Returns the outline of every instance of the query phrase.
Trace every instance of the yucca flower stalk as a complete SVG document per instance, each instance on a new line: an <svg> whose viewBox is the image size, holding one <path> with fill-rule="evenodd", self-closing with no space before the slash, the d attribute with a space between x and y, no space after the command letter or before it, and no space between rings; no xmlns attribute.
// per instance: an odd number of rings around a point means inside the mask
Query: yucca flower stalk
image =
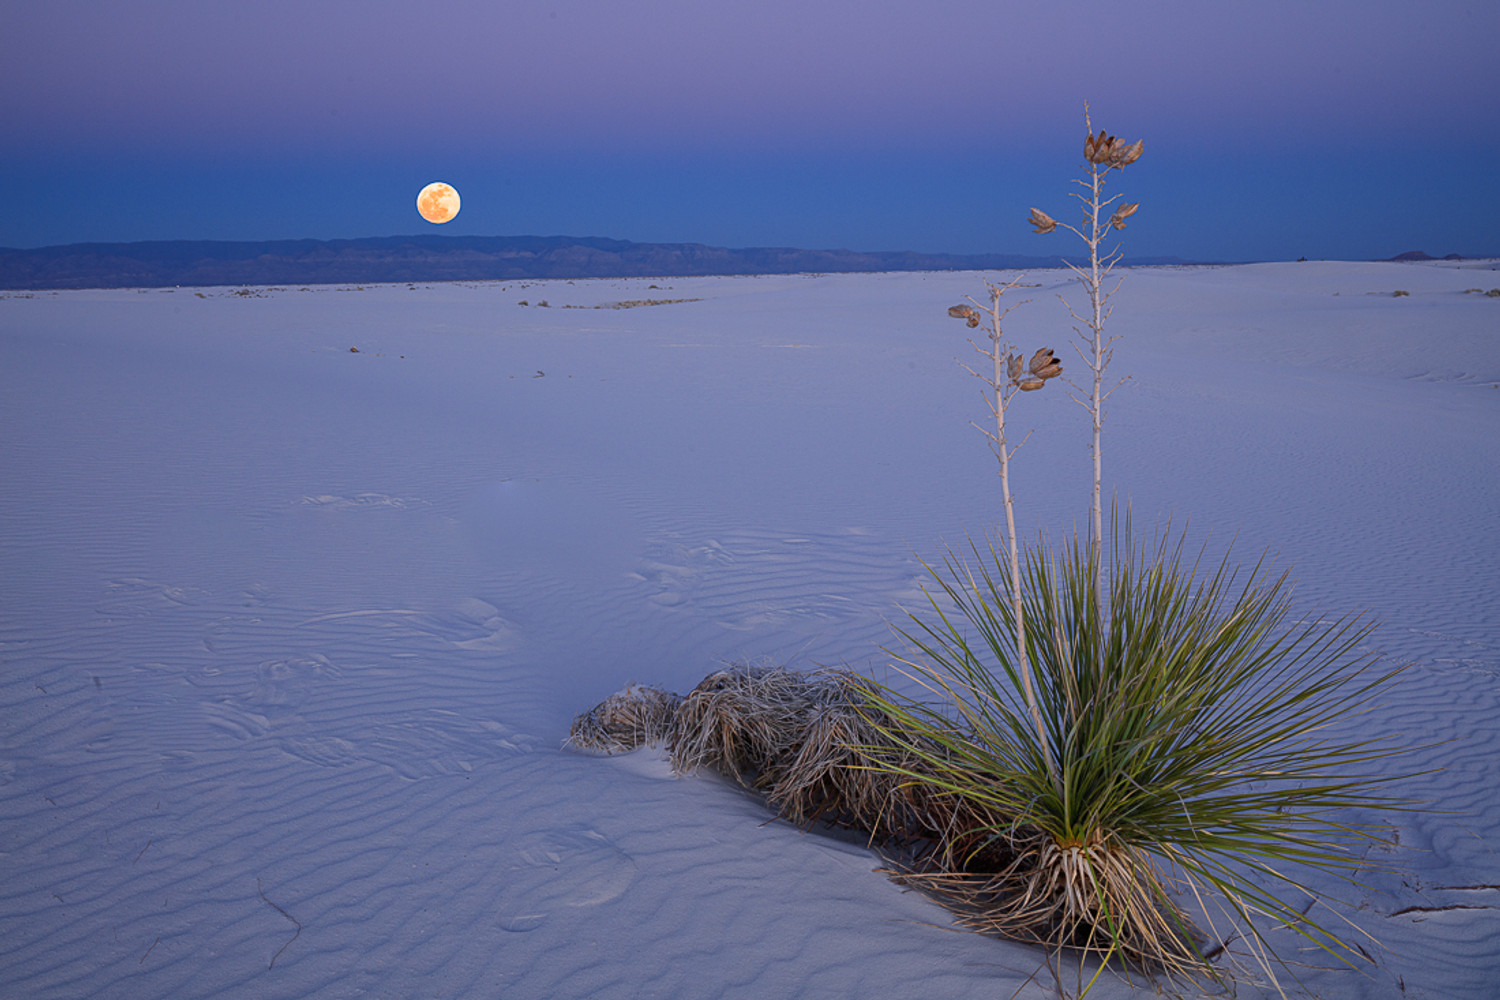
<svg viewBox="0 0 1500 1000"><path fill-rule="evenodd" d="M983 308L990 320L989 344L985 348L975 344L976 350L990 360L992 372L985 374L966 369L987 383L987 399L995 424L994 433L979 427L987 436L998 459L1005 516L1005 539L1013 572L1011 576L1011 623L1015 634L1014 645L1020 651L1017 675L1025 694L1028 708L1039 737L1044 726L1033 688L1031 671L1027 662L1026 619L1023 606L1013 499L1010 483L1010 462L1020 444L1010 445L1007 439L1006 412L1016 393L1040 390L1047 381L1061 373L1062 368L1049 348L1038 349L1027 364L1011 351L1003 330L1003 320L1016 306L1002 307L1003 295L1020 284L1019 277L1005 284L985 283L989 294L989 304ZM970 328L980 326L979 302L970 297L970 305L960 305L949 308L949 316L965 319ZM1056 777L1057 770L1043 739L1041 743L1047 770Z"/></svg>
<svg viewBox="0 0 1500 1000"><path fill-rule="evenodd" d="M1220 978L1208 941L1238 934L1262 957L1270 953L1263 920L1281 922L1319 947L1352 963L1362 955L1296 904L1319 896L1296 866L1348 876L1369 863L1351 849L1373 839L1339 817L1356 808L1401 808L1379 788L1393 777L1359 772L1398 750L1394 744L1352 734L1348 718L1371 705L1398 670L1377 670L1362 646L1372 626L1358 618L1292 620L1288 581L1259 565L1241 581L1226 560L1206 572L1183 558L1182 541L1134 550L1127 525L1113 533L1111 585L1104 617L1095 613L1098 573L1091 547L1074 541L1057 556L1039 545L1024 552L1026 650L1017 648L1009 579L1017 568L1008 551L971 545L968 559L949 552L930 592L928 612L898 631L908 648L893 653L901 670L940 700L926 704L872 682L865 689L873 719L900 756L870 750L871 759L931 794L953 797L967 815L991 817L963 834L969 851L947 869L915 868L905 876L956 909L964 925L1186 977ZM1043 725L1038 732L1031 719L1021 664L1031 669Z"/></svg>
<svg viewBox="0 0 1500 1000"><path fill-rule="evenodd" d="M1082 204L1082 220L1078 226L1058 221L1035 207L1027 220L1037 234L1050 234L1060 227L1075 234L1089 247L1088 268L1063 260L1086 291L1089 311L1083 316L1064 300L1074 320L1088 329L1078 350L1093 378L1086 400L1079 400L1091 414L1092 487L1090 513L1090 545L1101 572L1105 566L1102 556L1102 462L1101 439L1104 413L1103 404L1109 393L1104 388L1104 375L1112 355L1114 338L1105 338L1103 331L1110 312L1108 301L1114 291L1104 289L1114 267L1123 254L1118 244L1107 250L1103 245L1112 230L1124 230L1128 218L1136 213L1140 204L1120 202L1106 218L1109 207L1119 201L1121 196L1104 197L1104 187L1108 173L1135 163L1143 152L1143 141L1127 144L1101 130L1094 135L1089 109L1085 103L1086 140L1084 146L1085 178L1073 181L1084 190L1073 194ZM1104 580L1099 580L1099 593L1104 594Z"/></svg>

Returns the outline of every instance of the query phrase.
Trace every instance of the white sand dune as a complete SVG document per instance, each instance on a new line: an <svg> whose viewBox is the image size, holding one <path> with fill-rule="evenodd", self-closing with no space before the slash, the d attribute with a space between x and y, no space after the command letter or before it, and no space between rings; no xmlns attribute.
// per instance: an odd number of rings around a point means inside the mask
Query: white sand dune
<svg viewBox="0 0 1500 1000"><path fill-rule="evenodd" d="M658 753L599 759L560 749L570 718L631 680L685 690L725 659L885 670L890 623L921 603L922 561L999 518L998 480L984 438L967 424L985 415L978 384L953 361L971 350L945 308L982 289L980 274L888 274L350 287L14 293L0 297L0 989L4 997L948 997L1053 995L1035 950L950 930L946 912L885 880L858 840L795 830L716 777L673 779ZM1393 843L1377 859L1399 867L1342 890L1354 925L1384 943L1367 971L1308 971L1305 984L1323 998L1494 997L1500 969L1500 300L1464 291L1500 285L1496 262L1384 264L1330 262L1130 271L1116 301L1118 390L1106 430L1106 481L1146 531L1168 515L1195 540L1249 562L1269 548L1294 569L1299 606L1334 613L1366 608L1383 622L1373 642L1410 671L1362 728L1431 747L1404 764L1443 770L1401 785L1428 809L1383 820ZM1014 470L1024 530L1060 534L1084 523L1088 469L1084 412L1054 391L1020 399L1011 419L1034 432ZM1011 315L1016 340L1068 354L1063 273L1036 272L1032 304ZM572 308L651 298L700 300L624 309ZM1152 995L1109 979L1096 996Z"/></svg>

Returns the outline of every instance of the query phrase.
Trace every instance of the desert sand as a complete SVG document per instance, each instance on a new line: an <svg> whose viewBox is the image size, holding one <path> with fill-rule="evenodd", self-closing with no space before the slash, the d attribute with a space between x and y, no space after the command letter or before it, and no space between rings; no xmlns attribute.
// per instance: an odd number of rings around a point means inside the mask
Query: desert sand
<svg viewBox="0 0 1500 1000"><path fill-rule="evenodd" d="M1035 949L953 930L945 910L886 879L859 838L773 822L761 803L714 775L673 776L657 750L600 758L562 747L571 717L633 680L685 691L725 660L848 667L890 680L891 625L922 605L923 562L1002 519L995 462L974 423L986 416L965 327L945 312L995 273L898 274L4 293L0 305L0 995L31 998L658 997L1040 997L1056 995ZM1500 300L1466 290L1500 286L1496 261L1391 264L1316 262L1125 271L1109 332L1119 336L1105 439L1105 486L1147 532L1169 518L1195 544L1249 565L1267 551L1297 579L1297 605L1311 615L1364 609L1381 622L1370 643L1408 671L1360 728L1421 748L1389 766L1430 773L1393 786L1423 803L1412 813L1348 817L1380 832L1361 886L1329 885L1374 962L1360 971L1300 969L1305 989L1326 998L1490 998L1500 968ZM1009 419L1031 436L1011 472L1024 537L1084 530L1089 477L1086 413L1057 390L1021 398ZM1051 346L1070 364L1067 273L1038 270L1009 330L1023 349ZM1151 988L1106 976L1095 997L1148 997Z"/></svg>

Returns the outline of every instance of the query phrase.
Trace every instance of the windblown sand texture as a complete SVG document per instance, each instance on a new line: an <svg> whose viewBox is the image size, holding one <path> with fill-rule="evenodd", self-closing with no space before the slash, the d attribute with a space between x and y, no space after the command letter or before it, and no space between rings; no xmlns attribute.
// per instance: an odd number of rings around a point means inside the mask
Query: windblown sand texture
<svg viewBox="0 0 1500 1000"><path fill-rule="evenodd" d="M979 273L903 274L12 293L0 299L0 997L30 998L460 996L637 998L1056 995L1035 949L951 930L949 913L884 878L862 840L771 821L759 800L708 772L677 780L658 750L597 759L562 748L572 716L634 679L685 693L725 661L845 667L888 682L889 623L921 603L922 561L1001 517L980 384L954 362L975 359L948 307L983 289ZM1342 890L1354 925L1385 943L1368 971L1307 971L1305 985L1327 1000L1489 998L1500 975L1500 811L1500 300L1465 290L1500 285L1495 262L1313 263L1130 270L1115 303L1117 389L1105 429L1105 482L1145 528L1169 514L1216 558L1230 542L1245 561L1268 551L1293 568L1302 607L1377 616L1376 645L1412 669L1361 727L1434 747L1406 764L1442 769L1400 788L1431 809L1395 819L1370 859L1400 866ZM1012 469L1023 533L1083 528L1089 479L1086 415L1060 391L1027 394L1009 420L1032 435ZM1067 368L1066 274L1046 270L1008 328L1026 350L1050 345ZM1152 996L1106 974L1094 997ZM649 299L682 300L629 309L561 309Z"/></svg>

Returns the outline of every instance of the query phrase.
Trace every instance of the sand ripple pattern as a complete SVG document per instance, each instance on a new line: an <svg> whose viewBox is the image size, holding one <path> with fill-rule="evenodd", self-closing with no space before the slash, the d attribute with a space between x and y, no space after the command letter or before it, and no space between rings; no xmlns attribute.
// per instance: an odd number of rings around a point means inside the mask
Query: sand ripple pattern
<svg viewBox="0 0 1500 1000"><path fill-rule="evenodd" d="M890 620L923 603L921 557L998 517L997 484L983 438L965 428L981 406L941 309L976 290L972 273L677 279L668 295L703 301L667 310L517 310L543 291L490 284L196 297L184 293L77 292L0 303L0 997L51 1000L199 997L264 1000L367 997L639 998L1056 996L1034 951L950 931L947 913L886 881L860 843L768 822L762 804L715 777L675 778L651 751L602 760L559 750L569 717L634 679L686 690L726 658L882 669ZM1357 887L1337 886L1356 928L1387 944L1366 973L1304 971L1306 987L1324 1000L1489 1000L1500 977L1500 605L1500 519L1496 518L1495 302L1461 293L1476 277L1440 266L1315 263L1208 269L1132 269L1118 298L1118 370L1137 377L1112 397L1106 474L1144 526L1172 512L1215 552L1236 532L1241 556L1275 551L1300 581L1299 599L1326 612L1365 608L1384 621L1374 643L1411 669L1361 731L1421 747L1412 764L1434 772L1391 789L1425 804L1412 814L1365 816L1379 833ZM1070 403L1027 408L1037 434L1019 456L1023 525L1067 528L1079 516L1085 434ZM643 282L548 286L554 304L652 298ZM1104 980L1100 1000L1155 995ZM1365 292L1410 287L1413 302Z"/></svg>

